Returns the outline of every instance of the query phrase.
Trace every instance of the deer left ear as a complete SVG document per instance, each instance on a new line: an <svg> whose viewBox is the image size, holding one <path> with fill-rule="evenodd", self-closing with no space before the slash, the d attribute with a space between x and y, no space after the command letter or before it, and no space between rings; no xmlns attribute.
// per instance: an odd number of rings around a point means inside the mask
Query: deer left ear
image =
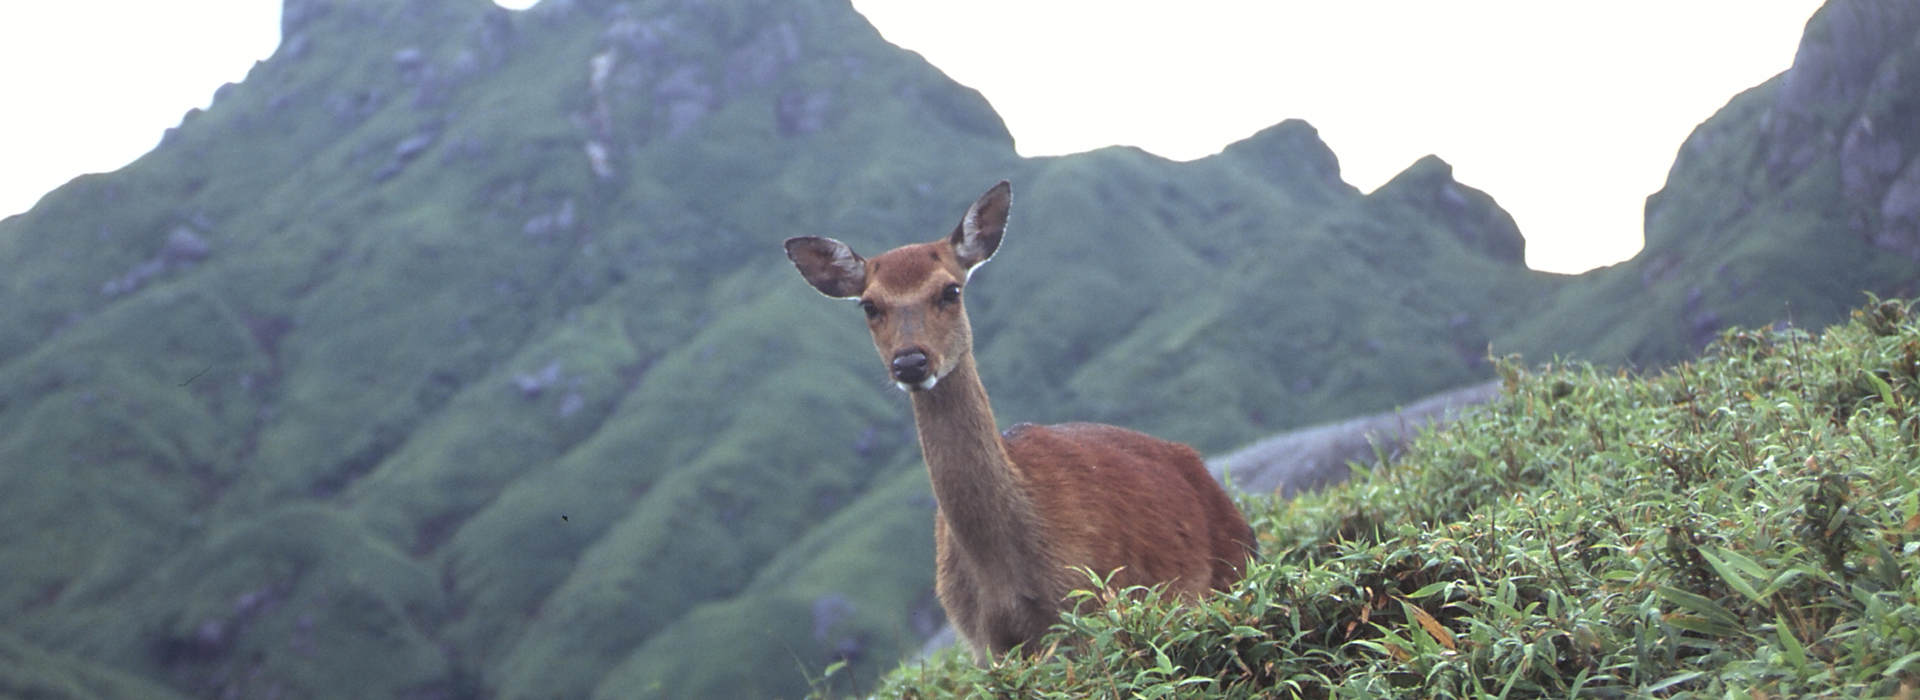
<svg viewBox="0 0 1920 700"><path fill-rule="evenodd" d="M784 245L789 258L809 284L826 296L837 298L851 298L860 295L866 287L865 260L843 243L833 239L808 236L787 239Z"/></svg>
<svg viewBox="0 0 1920 700"><path fill-rule="evenodd" d="M1002 181L987 191L973 204L949 238L949 243L962 267L970 274L974 268L990 259L999 246L1006 226L1010 205L1010 183Z"/></svg>

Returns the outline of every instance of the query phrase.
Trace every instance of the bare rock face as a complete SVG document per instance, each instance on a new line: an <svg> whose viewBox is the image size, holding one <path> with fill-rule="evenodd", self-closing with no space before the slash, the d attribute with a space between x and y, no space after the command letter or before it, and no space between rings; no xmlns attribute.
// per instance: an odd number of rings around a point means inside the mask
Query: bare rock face
<svg viewBox="0 0 1920 700"><path fill-rule="evenodd" d="M1849 200L1862 204L1871 203L1884 191L1889 179L1899 172L1905 155L1896 134L1886 133L1884 129L1875 129L1873 120L1863 116L1854 120L1842 142L1840 157L1843 191Z"/></svg>
<svg viewBox="0 0 1920 700"><path fill-rule="evenodd" d="M1296 430L1276 435L1207 461L1209 469L1219 478L1244 493L1279 494L1288 497L1341 483L1350 477L1350 463L1375 464L1381 456L1392 458L1423 429L1449 425L1474 407L1496 399L1500 393L1499 381L1477 384L1433 395L1395 410Z"/></svg>
<svg viewBox="0 0 1920 700"><path fill-rule="evenodd" d="M1829 154L1837 157L1841 197L1854 209L1848 227L1878 248L1920 261L1920 243L1916 243L1916 189L1913 163L1920 150L1920 125L1915 122L1910 96L1920 85L1920 2L1896 1L1841 0L1827 4L1810 20L1791 69L1782 78L1766 118L1766 167L1772 182L1783 186L1812 171Z"/></svg>
<svg viewBox="0 0 1920 700"><path fill-rule="evenodd" d="M156 254L138 263L121 275L101 284L101 295L108 297L116 297L136 292L153 280L169 272L189 266L208 257L212 250L210 245L190 227L184 225L175 228L170 232L161 250Z"/></svg>
<svg viewBox="0 0 1920 700"><path fill-rule="evenodd" d="M189 262L196 262L205 258L211 253L211 246L190 227L182 226L174 229L169 235L161 252L161 258L171 264L179 264Z"/></svg>
<svg viewBox="0 0 1920 700"><path fill-rule="evenodd" d="M1888 189L1880 204L1881 226L1872 233L1871 240L1875 246L1920 261L1920 159L1916 159Z"/></svg>
<svg viewBox="0 0 1920 700"><path fill-rule="evenodd" d="M800 136L820 131L826 124L832 104L833 93L824 90L807 93L788 91L781 94L776 107L777 122L781 133L786 136Z"/></svg>
<svg viewBox="0 0 1920 700"><path fill-rule="evenodd" d="M1776 179L1785 179L1804 171L1825 151L1834 147L1841 136L1833 121L1835 105L1858 105L1873 87L1884 66L1897 51L1910 50L1920 23L1920 3L1871 0L1844 0L1828 4L1810 21L1792 65L1775 97L1770 123L1772 139L1767 166Z"/></svg>
<svg viewBox="0 0 1920 700"><path fill-rule="evenodd" d="M1269 181L1303 191L1324 190L1331 192L1347 192L1353 189L1341 179L1338 157L1319 137L1316 129L1304 120L1289 119L1226 147L1224 154L1248 165L1253 171Z"/></svg>
<svg viewBox="0 0 1920 700"><path fill-rule="evenodd" d="M1491 196L1455 181L1450 164L1435 156L1425 156L1369 197L1405 200L1420 210L1437 213L1439 221L1465 246L1491 259L1515 265L1524 265L1525 240L1511 216L1497 205Z"/></svg>

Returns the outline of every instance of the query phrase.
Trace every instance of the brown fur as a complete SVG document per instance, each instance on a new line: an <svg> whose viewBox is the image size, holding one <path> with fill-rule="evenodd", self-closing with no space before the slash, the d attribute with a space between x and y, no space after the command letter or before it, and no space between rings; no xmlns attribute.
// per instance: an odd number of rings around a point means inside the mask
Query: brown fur
<svg viewBox="0 0 1920 700"><path fill-rule="evenodd" d="M1191 448L1117 427L1086 423L1043 426L1020 424L1000 434L973 360L970 327L958 295L971 269L993 255L1003 232L1011 194L1005 182L980 197L950 236L935 242L905 246L865 261L835 240L808 237L788 240L787 252L808 282L830 297L858 297L868 313L875 346L903 389L908 389L939 511L935 514L937 593L950 619L980 659L1035 642L1058 618L1071 591L1090 587L1081 566L1109 579L1112 588L1164 584L1173 594L1189 599L1229 587L1241 577L1256 545L1250 528ZM931 372L930 387L901 362L917 356Z"/></svg>

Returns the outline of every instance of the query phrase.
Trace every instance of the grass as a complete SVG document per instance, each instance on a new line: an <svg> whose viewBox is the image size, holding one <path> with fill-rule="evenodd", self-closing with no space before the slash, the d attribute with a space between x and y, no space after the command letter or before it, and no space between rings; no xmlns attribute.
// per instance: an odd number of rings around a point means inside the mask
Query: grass
<svg viewBox="0 0 1920 700"><path fill-rule="evenodd" d="M1920 683L1920 439L1920 322L1908 301L1875 301L1817 338L1793 328L1728 331L1699 359L1647 377L1575 364L1532 369L1504 361L1505 396L1474 418L1420 438L1402 462L1331 490L1289 501L1252 498L1242 503L1269 553L1233 591L1190 606L1167 605L1154 591L1097 594L1109 603L1095 612L1066 616L1038 654L979 668L953 650L902 668L885 679L880 697L1364 698L1369 697L1912 697ZM816 683L815 696L832 695L828 677Z"/></svg>

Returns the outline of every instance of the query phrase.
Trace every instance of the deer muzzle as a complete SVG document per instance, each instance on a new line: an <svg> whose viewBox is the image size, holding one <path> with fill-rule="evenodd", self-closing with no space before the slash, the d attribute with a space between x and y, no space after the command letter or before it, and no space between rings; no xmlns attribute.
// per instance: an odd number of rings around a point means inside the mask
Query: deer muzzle
<svg viewBox="0 0 1920 700"><path fill-rule="evenodd" d="M929 380L933 378L929 361L924 351L916 348L909 348L896 353L890 363L890 369L893 379L904 388L929 389L933 384Z"/></svg>

